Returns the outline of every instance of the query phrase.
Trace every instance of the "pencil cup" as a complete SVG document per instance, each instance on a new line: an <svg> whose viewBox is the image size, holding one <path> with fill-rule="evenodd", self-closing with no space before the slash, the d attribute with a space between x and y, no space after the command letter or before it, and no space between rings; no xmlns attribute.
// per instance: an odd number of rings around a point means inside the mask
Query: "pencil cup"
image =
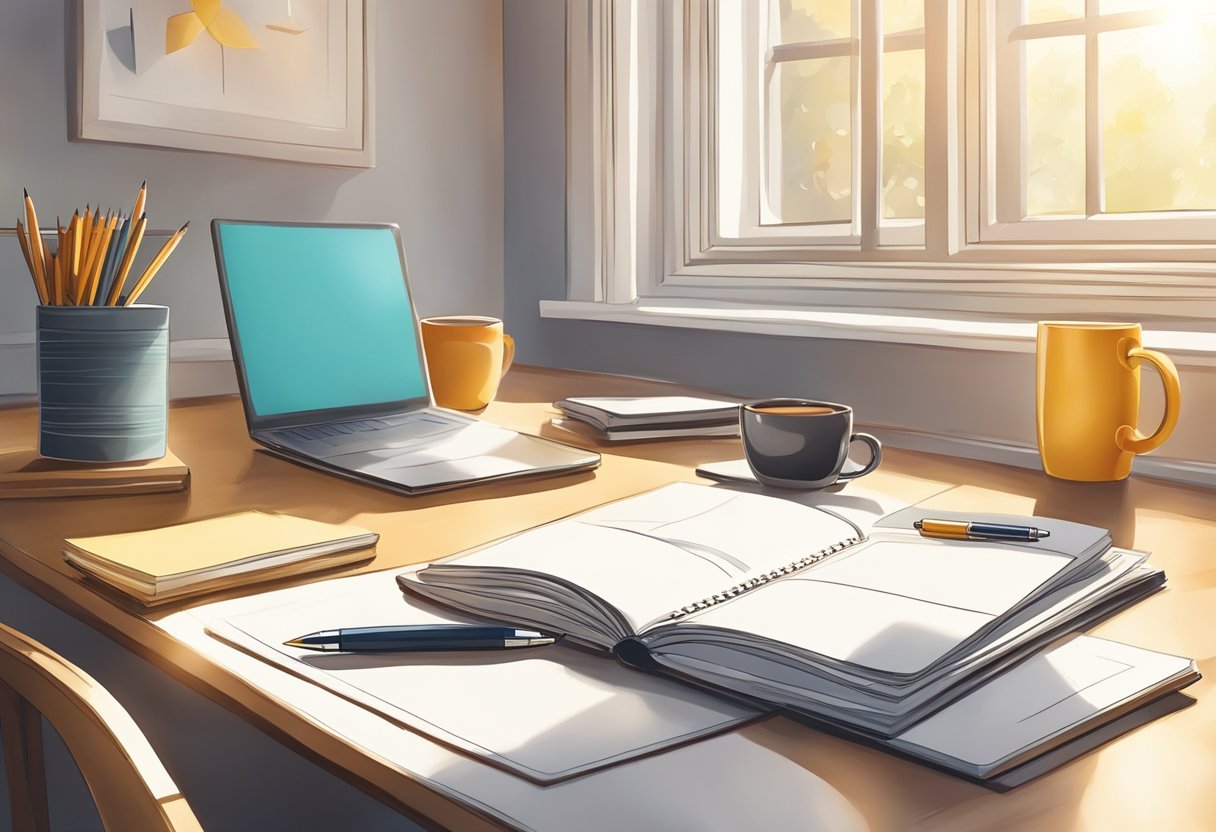
<svg viewBox="0 0 1216 832"><path fill-rule="evenodd" d="M128 307L38 306L36 322L39 410L39 453L45 457L75 461L112 462L157 459L166 454L169 322L169 309L163 306L135 305Z"/></svg>

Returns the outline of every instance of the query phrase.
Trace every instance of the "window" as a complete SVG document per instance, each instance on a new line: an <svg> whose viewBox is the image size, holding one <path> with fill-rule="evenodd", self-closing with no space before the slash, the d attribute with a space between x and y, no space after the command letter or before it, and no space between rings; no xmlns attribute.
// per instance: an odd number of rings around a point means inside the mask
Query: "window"
<svg viewBox="0 0 1216 832"><path fill-rule="evenodd" d="M878 243L922 244L925 209L925 77L924 0L889 0L873 19L878 28L872 30L863 13L870 4L855 0L726 0L717 4L718 60L715 80L718 109L718 202L721 212L721 240L762 237L807 238L821 242L859 243L864 216L876 216Z"/></svg>
<svg viewBox="0 0 1216 832"><path fill-rule="evenodd" d="M993 3L990 24L994 35L987 64L992 94L984 185L991 189L992 210L985 220L979 239L1045 241L1212 240L1216 235L1216 61L1211 57L1216 40L1216 1L1195 0L1028 0L1023 3Z"/></svg>
<svg viewBox="0 0 1216 832"><path fill-rule="evenodd" d="M570 0L568 218L572 299L627 303L642 297L894 312L908 310L1020 320L1081 315L1211 320L1216 314L1216 0L685 0L657 3L628 0Z"/></svg>

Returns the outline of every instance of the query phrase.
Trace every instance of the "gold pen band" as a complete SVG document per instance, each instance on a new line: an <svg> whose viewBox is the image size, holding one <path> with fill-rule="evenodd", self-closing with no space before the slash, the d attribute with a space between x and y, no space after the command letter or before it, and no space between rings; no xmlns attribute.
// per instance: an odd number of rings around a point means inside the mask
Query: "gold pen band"
<svg viewBox="0 0 1216 832"><path fill-rule="evenodd" d="M938 538L965 540L969 539L969 531L970 523L966 522L938 520L921 520L914 525L922 535Z"/></svg>

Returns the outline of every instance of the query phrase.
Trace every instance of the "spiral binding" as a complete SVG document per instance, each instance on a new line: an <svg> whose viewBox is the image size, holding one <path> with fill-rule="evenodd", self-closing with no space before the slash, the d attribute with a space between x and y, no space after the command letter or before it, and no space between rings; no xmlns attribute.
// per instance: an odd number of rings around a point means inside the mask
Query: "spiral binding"
<svg viewBox="0 0 1216 832"><path fill-rule="evenodd" d="M861 537L854 537L828 547L778 568L754 577L735 585L720 593L709 596L697 602L685 606L670 613L669 620L675 620L711 607L782 577L797 573L844 549L861 542Z"/></svg>

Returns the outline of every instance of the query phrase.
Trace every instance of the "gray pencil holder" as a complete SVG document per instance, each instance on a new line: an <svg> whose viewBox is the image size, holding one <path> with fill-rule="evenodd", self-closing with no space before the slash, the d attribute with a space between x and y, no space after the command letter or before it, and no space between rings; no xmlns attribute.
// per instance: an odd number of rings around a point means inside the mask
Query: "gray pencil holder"
<svg viewBox="0 0 1216 832"><path fill-rule="evenodd" d="M166 454L169 328L169 309L163 306L135 305L130 307L38 306L36 328L39 405L39 452L44 457L77 461L110 462L158 459Z"/></svg>

